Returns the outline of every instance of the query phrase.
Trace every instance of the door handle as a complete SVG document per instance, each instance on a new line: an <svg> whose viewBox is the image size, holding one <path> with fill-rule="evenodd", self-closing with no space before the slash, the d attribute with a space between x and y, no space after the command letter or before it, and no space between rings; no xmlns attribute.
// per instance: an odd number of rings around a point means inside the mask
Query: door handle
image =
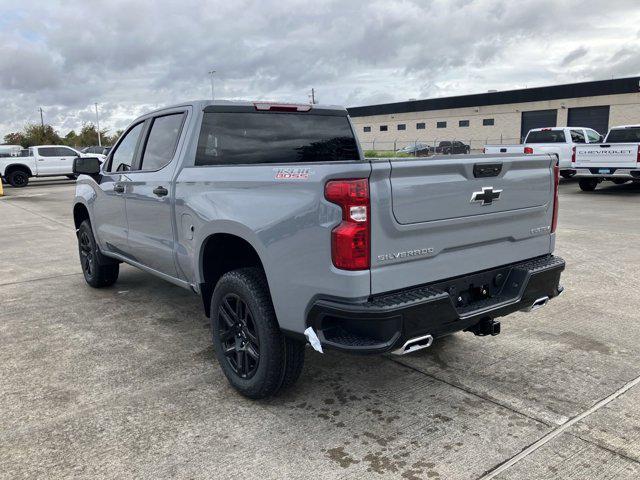
<svg viewBox="0 0 640 480"><path fill-rule="evenodd" d="M153 193L158 196L162 197L168 195L168 190L165 188L161 186L159 186L154 189L153 188Z"/></svg>
<svg viewBox="0 0 640 480"><path fill-rule="evenodd" d="M116 193L124 193L125 189L124 185L122 185L116 184L115 186L114 184L113 191Z"/></svg>

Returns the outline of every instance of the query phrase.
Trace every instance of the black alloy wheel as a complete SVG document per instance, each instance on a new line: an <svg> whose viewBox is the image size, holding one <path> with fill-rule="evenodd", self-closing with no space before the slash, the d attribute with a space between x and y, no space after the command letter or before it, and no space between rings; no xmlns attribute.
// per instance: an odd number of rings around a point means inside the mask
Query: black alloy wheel
<svg viewBox="0 0 640 480"><path fill-rule="evenodd" d="M218 328L220 333L220 340L225 358L232 370L240 377L244 379L252 378L258 369L260 358L260 345L252 313L245 302L237 295L233 293L228 293L223 298L217 313Z"/></svg>
<svg viewBox="0 0 640 480"><path fill-rule="evenodd" d="M91 240L87 231L79 231L79 250L81 263L81 267L86 278L93 278L95 271L95 261L96 261Z"/></svg>
<svg viewBox="0 0 640 480"><path fill-rule="evenodd" d="M20 170L16 170L9 174L8 179L10 184L14 187L19 188L23 187L27 185L29 181L29 176L26 171Z"/></svg>

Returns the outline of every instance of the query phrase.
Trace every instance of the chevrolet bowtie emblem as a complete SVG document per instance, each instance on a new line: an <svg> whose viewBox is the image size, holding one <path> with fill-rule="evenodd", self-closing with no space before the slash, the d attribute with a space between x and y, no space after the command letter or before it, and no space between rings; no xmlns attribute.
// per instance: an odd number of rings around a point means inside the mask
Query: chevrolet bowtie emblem
<svg viewBox="0 0 640 480"><path fill-rule="evenodd" d="M502 190L494 190L493 187L482 187L482 191L473 193L471 198L470 203L481 203L481 205L491 205L495 201L499 200Z"/></svg>

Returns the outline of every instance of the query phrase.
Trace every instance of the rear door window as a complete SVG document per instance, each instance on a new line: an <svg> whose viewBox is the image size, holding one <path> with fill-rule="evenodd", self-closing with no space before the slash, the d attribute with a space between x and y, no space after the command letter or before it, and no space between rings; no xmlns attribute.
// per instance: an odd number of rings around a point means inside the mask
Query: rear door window
<svg viewBox="0 0 640 480"><path fill-rule="evenodd" d="M640 127L633 127L629 128L615 129L610 131L606 139L606 143L635 143L640 142Z"/></svg>
<svg viewBox="0 0 640 480"><path fill-rule="evenodd" d="M570 131L572 142L575 143L586 143L584 134L582 131L578 130L572 130Z"/></svg>
<svg viewBox="0 0 640 480"><path fill-rule="evenodd" d="M174 155L180 134L184 116L182 113L157 117L153 121L143 154L141 166L141 170L148 171L154 171L159 170L170 163Z"/></svg>
<svg viewBox="0 0 640 480"><path fill-rule="evenodd" d="M39 147L38 149L38 153L40 156L47 157L52 157L59 156L59 155L57 147Z"/></svg>
<svg viewBox="0 0 640 480"><path fill-rule="evenodd" d="M566 143L566 138L565 134L563 130L542 130L538 131L530 131L526 139L525 143Z"/></svg>
<svg viewBox="0 0 640 480"><path fill-rule="evenodd" d="M198 143L195 165L277 163L297 163L360 160L356 141L347 117L343 116L285 113L247 113L205 112Z"/></svg>
<svg viewBox="0 0 640 480"><path fill-rule="evenodd" d="M136 124L132 129L130 129L117 147L113 154L110 167L108 171L113 172L129 171L131 168L139 138L143 127L143 122Z"/></svg>

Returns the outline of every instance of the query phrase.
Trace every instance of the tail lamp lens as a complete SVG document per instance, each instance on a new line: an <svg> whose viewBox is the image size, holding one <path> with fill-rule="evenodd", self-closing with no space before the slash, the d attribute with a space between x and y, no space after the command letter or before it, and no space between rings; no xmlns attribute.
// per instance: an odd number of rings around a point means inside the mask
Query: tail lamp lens
<svg viewBox="0 0 640 480"><path fill-rule="evenodd" d="M554 195L553 202L554 200L553 209L553 214L551 228L551 233L554 233L556 230L558 221L559 201L559 192L558 194L559 187L560 167L556 164L554 167Z"/></svg>
<svg viewBox="0 0 640 480"><path fill-rule="evenodd" d="M325 190L325 197L329 202L339 205L342 210L342 222L332 230L331 236L332 256L332 261L335 267L346 270L364 270L370 268L370 236L369 213L370 208L368 179L349 179L347 180L333 180L326 183Z"/></svg>
<svg viewBox="0 0 640 480"><path fill-rule="evenodd" d="M534 152L533 153L533 148L531 147L524 147L524 154L533 154Z"/></svg>

